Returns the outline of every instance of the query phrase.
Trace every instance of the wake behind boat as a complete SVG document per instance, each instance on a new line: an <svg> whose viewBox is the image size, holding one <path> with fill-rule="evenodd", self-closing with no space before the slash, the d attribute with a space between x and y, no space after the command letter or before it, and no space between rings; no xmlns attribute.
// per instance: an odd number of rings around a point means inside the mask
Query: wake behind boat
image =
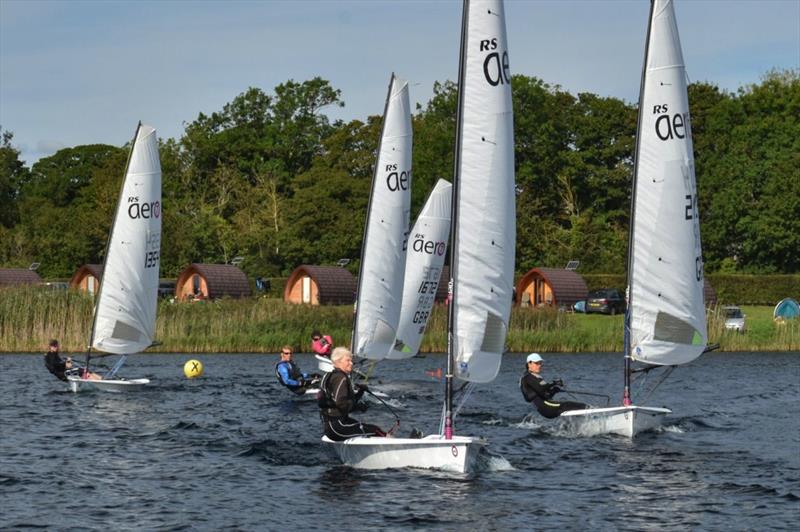
<svg viewBox="0 0 800 532"><path fill-rule="evenodd" d="M106 250L102 277L97 295L85 367L84 376L68 375L67 379L73 393L85 388L114 392L138 390L150 383L149 378L125 379L116 376L128 354L137 353L153 345L158 293L161 233L161 172L156 131L151 127L140 123L135 134ZM92 350L122 356L100 380L88 379Z"/></svg>
<svg viewBox="0 0 800 532"><path fill-rule="evenodd" d="M560 414L568 426L580 434L589 435L611 433L633 437L639 432L660 426L669 409L633 406L630 380L634 374L644 375L654 369L666 367L662 381L676 365L688 363L708 350L703 290L703 270L698 211L698 204L685 69L672 0L653 0L651 9L641 87L632 197L631 228L628 251L628 270L629 302L625 322L624 340L625 360L623 404L618 407L575 410ZM639 368L632 367L634 361L644 364Z"/></svg>

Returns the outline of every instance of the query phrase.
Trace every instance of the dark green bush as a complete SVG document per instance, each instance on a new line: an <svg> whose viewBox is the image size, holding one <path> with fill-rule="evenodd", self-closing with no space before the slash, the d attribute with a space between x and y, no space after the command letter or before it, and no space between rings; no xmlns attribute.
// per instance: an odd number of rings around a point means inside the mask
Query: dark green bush
<svg viewBox="0 0 800 532"><path fill-rule="evenodd" d="M747 275L714 274L706 276L716 292L718 303L723 304L756 305L774 305L786 297L800 298L800 275Z"/></svg>

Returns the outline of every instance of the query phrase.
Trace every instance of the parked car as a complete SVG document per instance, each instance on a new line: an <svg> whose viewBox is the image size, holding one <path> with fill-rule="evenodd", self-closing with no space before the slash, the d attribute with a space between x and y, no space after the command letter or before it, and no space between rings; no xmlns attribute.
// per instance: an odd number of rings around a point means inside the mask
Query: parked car
<svg viewBox="0 0 800 532"><path fill-rule="evenodd" d="M158 289L158 298L171 298L175 296L176 285L176 281L169 280L171 281L160 281Z"/></svg>
<svg viewBox="0 0 800 532"><path fill-rule="evenodd" d="M744 333L745 329L745 321L746 315L742 313L740 308L737 306L725 306L723 308L725 319L725 330L731 330Z"/></svg>
<svg viewBox="0 0 800 532"><path fill-rule="evenodd" d="M620 313L624 313L626 308L626 302L623 294L620 290L612 288L608 288L591 291L588 295L585 308L585 313L601 313L613 315Z"/></svg>

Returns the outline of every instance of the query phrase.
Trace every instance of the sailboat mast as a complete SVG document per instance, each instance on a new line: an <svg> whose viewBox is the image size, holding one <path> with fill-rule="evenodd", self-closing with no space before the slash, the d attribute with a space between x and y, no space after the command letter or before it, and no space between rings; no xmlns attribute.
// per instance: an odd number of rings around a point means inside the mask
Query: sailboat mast
<svg viewBox="0 0 800 532"><path fill-rule="evenodd" d="M358 322L358 315L361 305L358 304L358 299L362 293L362 289L365 269L364 267L366 255L367 243L369 236L369 221L373 203L375 187L379 172L380 154L382 149L384 136L387 124L387 114L395 78L395 73L392 73L390 79L383 115L383 121L377 153L376 161L374 166L373 177L370 188L370 192L364 225L364 229L359 267L358 285L356 295L356 307L353 316L353 321L351 341L351 352L355 355L357 348L357 344L358 334L357 330Z"/></svg>
<svg viewBox="0 0 800 532"><path fill-rule="evenodd" d="M107 240L103 258L103 271L97 292L95 295L93 317L85 364L86 371L89 371L89 365L93 343L95 338L98 312L98 307L105 282L106 265L108 259L108 255L119 213L119 205L123 200L123 193L131 159L142 123L139 121L134 135L128 155L120 186L120 191L117 204L114 210L114 216Z"/></svg>
<svg viewBox="0 0 800 532"><path fill-rule="evenodd" d="M636 208L636 196L639 168L639 159L640 155L644 112L643 106L647 67L649 55L650 38L654 16L655 2L651 0L648 28L646 38L644 59L640 84L640 89L636 143L633 163L634 167L631 189L631 206L629 220L629 231L627 277L627 294L628 298L624 324L624 384L622 405L627 406L632 404L630 391L631 379L631 341L630 337L632 300L633 290L634 233Z"/></svg>
<svg viewBox="0 0 800 532"><path fill-rule="evenodd" d="M464 92L465 83L469 0L464 0L462 19L462 27L459 66L458 100L456 122L456 138L454 150L454 166L451 207L451 230L450 276L448 288L448 346L447 367L445 385L445 421L444 425L445 439L452 439L453 433L453 380L455 368L455 353L456 345L454 336L455 326L455 303L457 295L457 278L458 261L457 261L459 242L458 234L460 179L460 171L462 140Z"/></svg>

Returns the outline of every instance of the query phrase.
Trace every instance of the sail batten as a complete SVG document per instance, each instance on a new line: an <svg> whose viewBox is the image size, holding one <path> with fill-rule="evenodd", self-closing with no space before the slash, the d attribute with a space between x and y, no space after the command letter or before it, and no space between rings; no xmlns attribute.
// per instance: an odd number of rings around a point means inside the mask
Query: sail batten
<svg viewBox="0 0 800 532"><path fill-rule="evenodd" d="M411 116L408 83L392 75L385 110L381 141L374 174L367 217L360 269L353 339L354 355L377 360L386 358L393 349L400 316L404 269L406 257L405 248L410 216L410 204L412 140Z"/></svg>
<svg viewBox="0 0 800 532"><path fill-rule="evenodd" d="M655 0L650 30L640 109L640 119L632 229L632 250L630 278L630 297L631 358L658 366L687 363L702 354L707 342L703 290L703 268L699 224L698 205L686 77L672 0Z"/></svg>

